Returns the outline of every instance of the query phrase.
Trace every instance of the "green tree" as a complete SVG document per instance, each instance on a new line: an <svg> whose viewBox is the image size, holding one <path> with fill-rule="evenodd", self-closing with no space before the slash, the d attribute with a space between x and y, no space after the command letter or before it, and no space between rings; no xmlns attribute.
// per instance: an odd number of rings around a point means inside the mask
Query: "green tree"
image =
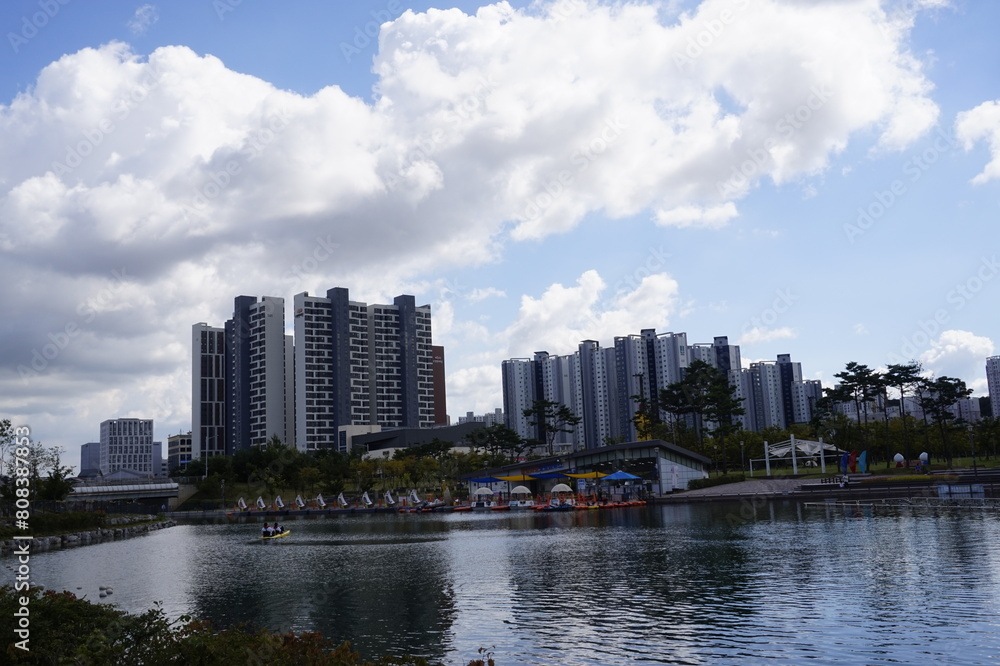
<svg viewBox="0 0 1000 666"><path fill-rule="evenodd" d="M943 452L950 468L953 461L953 455L950 440L947 434L947 425L956 418L951 409L958 401L966 398L973 392L966 387L965 382L960 379L944 376L934 379L925 379L921 386L921 399L920 404L925 413L930 416L934 424L938 426L941 437Z"/></svg>
<svg viewBox="0 0 1000 666"><path fill-rule="evenodd" d="M17 452L16 459L23 462L27 471L29 498L40 500L64 500L72 490L73 484L70 480L74 468L61 465L62 450L57 447L46 447L42 442L32 440L27 442L19 441L12 437L11 441L17 443L17 447L10 447L9 453L8 468L15 461L13 453ZM9 474L0 490L0 494L6 499L15 499L17 490L15 475Z"/></svg>
<svg viewBox="0 0 1000 666"><path fill-rule="evenodd" d="M660 414L659 396L653 395L647 396L644 390L643 376L639 373L640 383L640 393L629 397L636 406L636 410L631 420L636 429L636 436L639 441L647 441L653 438L654 427L660 422Z"/></svg>
<svg viewBox="0 0 1000 666"><path fill-rule="evenodd" d="M465 442L470 449L481 450L485 454L489 468L514 462L522 456L529 445L517 432L503 424L495 423L485 427L475 429L465 437Z"/></svg>
<svg viewBox="0 0 1000 666"><path fill-rule="evenodd" d="M720 370L701 360L696 360L689 365L680 381L671 384L661 390L658 403L662 408L673 416L676 423L688 415L692 417L699 450L704 453L704 425L706 417L715 420L723 419L727 424L724 429L732 425L732 418L743 413L743 408L736 399L727 378Z"/></svg>
<svg viewBox="0 0 1000 666"><path fill-rule="evenodd" d="M727 446L731 437L742 430L742 421L736 418L745 414L742 400L736 396L736 388L729 381L723 372L716 369L715 376L710 383L706 397L705 415L710 425L710 431L713 438L718 444L720 461L723 473L727 472L728 451Z"/></svg>
<svg viewBox="0 0 1000 666"><path fill-rule="evenodd" d="M9 475L9 471L10 459L12 456L11 450L16 440L15 429L10 419L2 419L0 422L0 475Z"/></svg>
<svg viewBox="0 0 1000 666"><path fill-rule="evenodd" d="M854 403L858 422L862 425L861 431L863 438L867 431L869 407L870 402L877 393L878 384L875 373L869 366L852 361L846 364L845 370L834 374L840 381L840 385L831 391L831 395L840 402L850 401ZM865 440L863 446L867 445Z"/></svg>
<svg viewBox="0 0 1000 666"><path fill-rule="evenodd" d="M900 415L903 427L903 454L908 467L911 458L911 454L907 421L905 397L908 392L920 382L921 364L915 361L901 364L890 364L884 376L884 380L887 385L896 389L899 395Z"/></svg>
<svg viewBox="0 0 1000 666"><path fill-rule="evenodd" d="M548 456L554 455L554 443L559 433L571 434L583 419L575 415L566 405L547 400L535 400L531 408L523 410L524 416L533 419L528 423L537 428L542 439L540 441L544 442Z"/></svg>
<svg viewBox="0 0 1000 666"><path fill-rule="evenodd" d="M36 498L40 500L47 500L64 501L72 491L74 484L72 480L73 468L61 465L59 449L54 449L55 456L47 475L39 481Z"/></svg>
<svg viewBox="0 0 1000 666"><path fill-rule="evenodd" d="M447 442L434 437L431 441L421 444L399 449L395 452L393 458L399 460L409 458L413 458L417 459L425 457L429 457L439 461L450 452L454 445L452 442Z"/></svg>

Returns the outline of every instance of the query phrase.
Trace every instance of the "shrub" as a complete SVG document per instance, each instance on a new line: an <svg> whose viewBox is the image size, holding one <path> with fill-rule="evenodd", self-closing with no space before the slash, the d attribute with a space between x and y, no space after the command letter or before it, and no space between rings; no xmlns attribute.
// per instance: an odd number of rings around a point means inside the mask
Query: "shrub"
<svg viewBox="0 0 1000 666"><path fill-rule="evenodd" d="M745 477L742 475L725 475L713 478L699 479L692 480L688 482L688 490L693 490L712 487L732 483L744 481Z"/></svg>
<svg viewBox="0 0 1000 666"><path fill-rule="evenodd" d="M10 664L70 664L131 666L151 666L183 664L197 664L206 666L238 664L266 664L270 666L428 666L426 658L409 656L380 658L374 662L362 661L347 641L337 646L316 632L276 634L263 629L240 627L219 631L207 623L184 616L170 622L159 605L139 615L131 615L110 604L96 604L78 598L70 592L43 591L40 587L17 592L10 585L0 587L0 615L9 618L22 606L18 597L27 597L30 614L30 652L15 647L16 635L11 637L0 657L0 662ZM491 651L487 656L487 664L494 664Z"/></svg>

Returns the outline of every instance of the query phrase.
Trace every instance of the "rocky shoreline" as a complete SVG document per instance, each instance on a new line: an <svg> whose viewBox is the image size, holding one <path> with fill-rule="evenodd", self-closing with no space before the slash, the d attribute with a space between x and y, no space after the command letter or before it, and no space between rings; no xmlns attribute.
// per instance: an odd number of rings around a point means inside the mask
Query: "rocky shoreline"
<svg viewBox="0 0 1000 666"><path fill-rule="evenodd" d="M151 515L143 516L124 516L107 519L107 527L96 529L50 536L38 537L33 538L30 543L30 553L41 552L61 548L87 545L128 538L174 526L176 522L172 520L165 520L151 523L157 516ZM23 547L24 540L12 540L0 541L0 556L11 555L18 546ZM131 523L145 523L137 525Z"/></svg>

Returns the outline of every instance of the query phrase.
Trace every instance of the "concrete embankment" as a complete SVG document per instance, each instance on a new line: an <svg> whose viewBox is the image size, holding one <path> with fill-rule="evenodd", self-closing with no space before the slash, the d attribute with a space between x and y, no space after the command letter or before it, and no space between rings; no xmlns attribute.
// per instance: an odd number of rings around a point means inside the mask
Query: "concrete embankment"
<svg viewBox="0 0 1000 666"><path fill-rule="evenodd" d="M656 499L660 502L693 502L739 500L746 498L785 499L812 501L836 500L845 501L924 497L939 497L938 483L933 482L895 483L878 478L863 479L852 475L852 481L846 486L814 479L756 479L677 493ZM985 497L997 497L1000 493L1000 484L983 472L976 476L958 470L948 479L941 479L941 484L958 481L958 485L977 483L980 489L985 488Z"/></svg>
<svg viewBox="0 0 1000 666"><path fill-rule="evenodd" d="M107 519L107 527L52 536L36 537L31 540L30 551L32 553L67 547L87 545L128 538L173 526L177 524L172 519L149 523L156 517L152 515L144 516L122 516ZM7 540L0 543L0 555L10 555L18 545L23 547L24 540Z"/></svg>

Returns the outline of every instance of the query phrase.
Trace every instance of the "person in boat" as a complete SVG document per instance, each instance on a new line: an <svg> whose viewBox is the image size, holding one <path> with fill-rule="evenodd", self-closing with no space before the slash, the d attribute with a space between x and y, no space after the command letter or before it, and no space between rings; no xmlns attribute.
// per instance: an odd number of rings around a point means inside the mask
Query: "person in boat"
<svg viewBox="0 0 1000 666"><path fill-rule="evenodd" d="M275 536L282 534L283 534L284 530L284 529L280 524L276 523L275 524L273 528L273 532Z"/></svg>
<svg viewBox="0 0 1000 666"><path fill-rule="evenodd" d="M262 529L262 537L267 537L272 536L273 532L271 527L269 523L265 523Z"/></svg>

